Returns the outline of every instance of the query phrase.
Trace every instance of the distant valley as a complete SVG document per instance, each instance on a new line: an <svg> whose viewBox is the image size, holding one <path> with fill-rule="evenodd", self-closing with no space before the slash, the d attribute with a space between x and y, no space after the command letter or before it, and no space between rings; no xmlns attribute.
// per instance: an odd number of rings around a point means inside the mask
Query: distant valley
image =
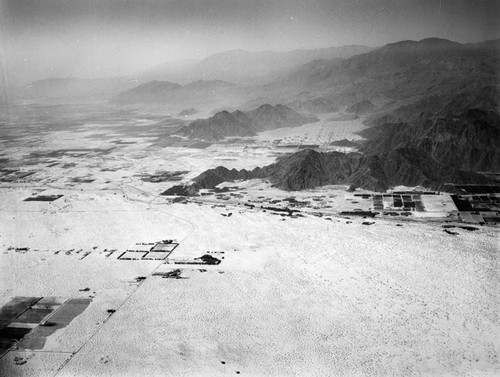
<svg viewBox="0 0 500 377"><path fill-rule="evenodd" d="M171 70L166 67L158 67L141 76L141 80L156 77L154 81L144 82L122 79L104 80L52 79L34 83L24 91L36 97L105 97L114 105L137 109L152 107L187 115L187 123L173 132L184 138L206 142L219 142L228 137L254 137L261 132L286 127L297 127L318 121L317 114L336 112L338 120L362 117L366 128L360 134L366 141L354 143L355 154L320 153L303 151L277 161L275 167L262 167L257 176L267 175L279 187L289 190L297 190L329 184L347 184L357 187L379 190L402 184L439 188L446 182L491 181L491 174L487 177L480 174L500 171L500 133L498 72L500 45L499 40L466 45L434 37L420 41L402 41L374 49L361 46L347 46L339 48L297 51L286 53L229 51ZM168 76L182 82L188 77L195 80L185 83L157 80ZM242 76L241 72L249 73L246 79Z"/></svg>
<svg viewBox="0 0 500 377"><path fill-rule="evenodd" d="M214 0L0 1L0 376L281 376L500 376L500 325L498 292L500 285L500 41L500 1L490 0L434 1L356 0Z"/></svg>

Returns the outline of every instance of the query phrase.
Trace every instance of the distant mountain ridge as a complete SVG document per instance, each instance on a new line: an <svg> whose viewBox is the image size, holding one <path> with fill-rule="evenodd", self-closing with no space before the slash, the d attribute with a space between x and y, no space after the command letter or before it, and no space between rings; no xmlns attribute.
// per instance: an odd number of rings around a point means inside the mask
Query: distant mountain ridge
<svg viewBox="0 0 500 377"><path fill-rule="evenodd" d="M377 49L342 60L316 60L304 65L281 80L266 86L267 96L270 100L280 100L285 103L281 97L283 92L289 93L288 100L292 102L297 98L303 97L303 93L310 93L307 99L310 103L325 103L330 108L351 106L356 103L367 100L372 101L382 99L385 103L411 101L434 95L440 96L465 90L486 86L496 82L499 63L499 43L495 41L466 45L438 38L429 38L419 41L405 41L389 44ZM303 99L302 106L307 106Z"/></svg>
<svg viewBox="0 0 500 377"><path fill-rule="evenodd" d="M199 119L194 121L179 131L180 134L192 139L201 139L211 141L221 140L225 137L238 136L255 136L257 132L284 127L296 127L308 123L317 121L317 118L300 114L284 105L278 104L275 106L265 104L251 111L244 112L237 110L231 113L227 111L222 111L218 112L213 116L207 119Z"/></svg>
<svg viewBox="0 0 500 377"><path fill-rule="evenodd" d="M199 80L183 85L166 81L159 81L155 80L140 85L136 87L121 93L110 100L114 103L121 104L130 104L143 103L147 104L162 103L183 103L181 102L195 103L196 99L207 100L205 99L216 98L220 95L226 95L237 90L237 85L229 82L218 80Z"/></svg>
<svg viewBox="0 0 500 377"><path fill-rule="evenodd" d="M123 78L95 79L84 79L72 77L66 78L49 78L42 80L35 81L29 85L25 86L18 95L22 98L36 99L47 98L59 99L62 98L92 98L104 100L121 92L137 86L137 81L129 79Z"/></svg>
<svg viewBox="0 0 500 377"><path fill-rule="evenodd" d="M198 61L187 62L181 66L168 64L160 65L144 73L140 76L142 80L153 79L172 80L180 82L186 82L198 79L207 80L223 80L237 83L254 85L263 81L270 81L301 65L316 59L328 59L345 58L370 51L371 47L355 45L337 47L295 50L282 52L278 51L256 51L232 50L214 54Z"/></svg>

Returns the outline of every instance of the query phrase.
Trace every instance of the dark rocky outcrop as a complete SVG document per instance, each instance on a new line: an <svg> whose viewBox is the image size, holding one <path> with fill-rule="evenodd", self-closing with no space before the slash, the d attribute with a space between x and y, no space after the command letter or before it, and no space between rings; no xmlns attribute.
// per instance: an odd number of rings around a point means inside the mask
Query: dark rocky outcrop
<svg viewBox="0 0 500 377"><path fill-rule="evenodd" d="M231 170L221 166L216 168L207 170L192 180L198 189L211 189L221 183L239 180L244 180L256 178L262 178L266 176L264 169L259 168L249 171L244 169L240 170L232 169Z"/></svg>
<svg viewBox="0 0 500 377"><path fill-rule="evenodd" d="M220 183L258 178L266 178L276 187L289 191L297 191L327 185L347 185L353 188L361 188L376 191L385 191L389 188L398 185L415 186L419 185L433 189L442 189L447 182L463 183L487 183L491 180L480 174L443 165L415 149L407 148L400 148L380 155L365 156L360 153L351 153L329 152L323 153L308 149L278 159L276 163L249 171L245 170L228 169L224 167L219 167L207 170L194 179L192 184L188 186L176 186L166 191L161 195L183 195L187 196L196 195L200 189L212 189Z"/></svg>
<svg viewBox="0 0 500 377"><path fill-rule="evenodd" d="M379 171L371 169L375 166L372 161L368 159L360 153L350 153L346 154L338 152L321 153L308 149L280 159L274 164L270 165L264 169L268 177L274 185L285 190L300 190L313 188L324 185L343 184L348 185L353 184L375 190L385 190L386 186L383 177L380 177Z"/></svg>
<svg viewBox="0 0 500 377"><path fill-rule="evenodd" d="M344 147L352 147L356 148L360 146L361 142L359 141L350 140L346 139L343 139L339 140L333 141L329 144L333 146Z"/></svg>

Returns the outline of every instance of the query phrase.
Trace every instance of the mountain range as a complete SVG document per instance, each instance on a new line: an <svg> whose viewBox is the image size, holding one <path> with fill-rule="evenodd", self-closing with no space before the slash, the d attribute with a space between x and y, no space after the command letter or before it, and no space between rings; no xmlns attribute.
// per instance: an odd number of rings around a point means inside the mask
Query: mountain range
<svg viewBox="0 0 500 377"><path fill-rule="evenodd" d="M167 63L154 67L138 76L144 82L152 79L182 82L188 82L196 80L223 80L248 85L262 84L276 79L315 59L343 59L372 50L374 48L358 45L348 45L345 46L315 49L303 49L283 52L277 51L255 51L233 50L218 53L198 61L189 61L182 64L174 63Z"/></svg>
<svg viewBox="0 0 500 377"><path fill-rule="evenodd" d="M354 45L317 49L307 49L283 52L273 51L254 51L233 50L215 54L200 60L189 60L162 64L146 71L125 77L85 79L73 77L65 78L49 78L35 81L17 91L17 96L22 98L39 99L43 98L49 99L84 98L99 99L116 97L113 102L120 103L169 103L170 98L165 92L177 85L185 87L176 94L182 95L176 103L189 99L194 94L196 99L203 99L201 95L196 97L197 90L202 90L202 94L209 94L211 90L221 90L222 81L254 86L259 83L270 82L314 59L339 59L370 51L372 47ZM117 96L123 92L138 86L142 86L135 95L129 92L130 98ZM157 98L154 94L159 91L161 95ZM235 93L228 91L228 97ZM234 105L241 105L240 101ZM147 93L150 88L151 94Z"/></svg>
<svg viewBox="0 0 500 377"><path fill-rule="evenodd" d="M465 45L442 39L430 38L419 41L404 41L390 44L363 54L340 60L316 60L304 65L281 80L266 86L266 96L269 101L279 100L286 104L299 100L304 105L316 103L316 111L322 111L321 104L326 104L328 108L337 107L348 107L362 101L369 100L375 105L379 104L383 107L407 104L432 96L455 95L497 83L497 75L499 63L498 42ZM283 93L287 93L287 101L283 101Z"/></svg>
<svg viewBox="0 0 500 377"><path fill-rule="evenodd" d="M500 126L498 81L497 76L499 64L499 42L492 41L485 43L464 45L436 38L419 41L406 41L388 45L380 49L339 61L320 60L307 64L285 80L268 86L267 100L288 87L288 93L294 93L295 88L302 91L294 97L301 99L304 107L305 99L329 106L345 106L347 111L369 115L365 122L369 127L360 134L368 140L360 146L360 153L343 154L336 152L322 153L306 150L281 158L274 164L248 172L226 171L222 169L209 170L194 180L194 185L227 179L266 178L278 187L288 190L300 190L328 184L345 184L372 190L383 191L395 185L422 186L441 190L446 182L465 183L477 183L492 182L480 172L498 172L500 168Z"/></svg>
<svg viewBox="0 0 500 377"><path fill-rule="evenodd" d="M440 38L428 38L420 41L401 41L373 49L358 46L347 48L343 56L336 50L328 50L285 53L249 53L234 51L215 55L199 62L185 78L203 74L203 79L182 85L167 81L151 81L127 90L113 97L112 102L119 104L159 104L184 109L192 106L205 108L235 107L237 111L218 111L212 118L196 120L179 131L182 136L213 141L229 136L251 136L263 130L286 126L298 126L315 120L299 113L317 113L344 110L357 116L364 116L364 122L369 128L361 133L367 140L355 154L322 153L303 151L279 160L274 164L249 172L233 172L228 176L266 177L279 187L290 190L310 188L320 185L338 183L379 190L384 190L394 185L421 185L437 189L447 182L483 182L489 180L477 172L498 172L500 168L500 119L499 90L500 40L471 44L462 44ZM216 173L219 178L229 174L222 168ZM55 81L33 87L55 86ZM64 84L76 85L72 80Z"/></svg>
<svg viewBox="0 0 500 377"><path fill-rule="evenodd" d="M204 75L205 81L199 81L179 87L169 82L150 82L117 96L114 100L119 103L160 103L171 105L185 100L189 106L196 106L195 101L207 101L215 107L229 106L242 109L253 108L262 104L284 104L298 111L311 113L330 112L362 104L366 107L357 111L362 114L380 110L386 111L434 96L438 97L465 94L473 90L479 90L496 82L499 62L498 41L466 45L438 38L429 38L419 41L404 41L390 44L367 52L351 46L350 55L340 58L310 60L319 54L299 54L309 58L309 63L300 65L292 64L290 70L283 68L278 64L274 65L282 73L266 84L262 84L255 80L246 85L210 80L214 76ZM215 67L228 75L216 76L231 81L231 64L225 65L232 55L237 56L236 61L244 61L247 54L238 50L206 58L204 65ZM259 53L251 53L248 62L258 59ZM281 57L288 55L281 53Z"/></svg>

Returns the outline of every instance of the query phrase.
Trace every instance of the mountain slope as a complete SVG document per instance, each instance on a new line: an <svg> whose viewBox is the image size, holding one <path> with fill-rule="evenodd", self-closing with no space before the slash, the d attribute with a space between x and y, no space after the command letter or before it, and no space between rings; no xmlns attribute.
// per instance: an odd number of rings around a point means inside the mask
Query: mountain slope
<svg viewBox="0 0 500 377"><path fill-rule="evenodd" d="M451 93L457 93L479 88L496 83L499 63L499 50L495 48L498 44L492 43L484 44L464 45L446 40L433 38L417 41L406 41L390 44L378 49L342 60L317 60L302 66L284 79L267 87L268 92L275 96L285 91L289 93L291 99L306 91L314 94L311 99L322 100L338 106L351 106L360 101L378 99L384 99L386 103L393 101L402 104L406 101L411 101L435 95L440 96Z"/></svg>
<svg viewBox="0 0 500 377"><path fill-rule="evenodd" d="M431 118L421 122L411 124L405 123L386 123L366 130L361 134L370 140L361 147L364 153L372 155L403 148L415 150L417 154L425 155L441 164L458 169L477 171L492 171L496 172L500 170L500 116L494 112L480 109L468 109L457 117L437 118Z"/></svg>

